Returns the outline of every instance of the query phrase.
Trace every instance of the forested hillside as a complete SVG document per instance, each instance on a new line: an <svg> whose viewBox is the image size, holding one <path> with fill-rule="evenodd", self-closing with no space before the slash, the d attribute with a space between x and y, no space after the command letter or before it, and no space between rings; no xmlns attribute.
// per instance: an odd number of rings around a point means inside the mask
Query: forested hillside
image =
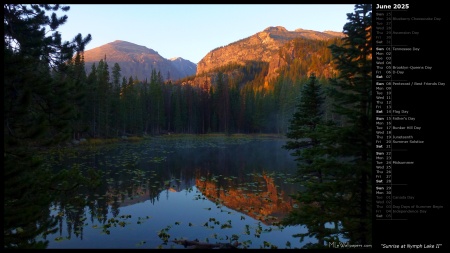
<svg viewBox="0 0 450 253"><path fill-rule="evenodd" d="M103 59L93 66L88 76L84 71L82 54L79 55L67 65L73 74L80 77L77 90L79 94L79 116L73 124L74 138L87 137L117 137L131 135L159 134L172 132L183 133L202 133L215 132L238 133L285 133L302 86L313 72L325 86L330 77L336 73L331 60L331 53L328 46L332 44L340 44L339 39L315 40L298 38L291 41L279 50L279 55L285 63L277 70L278 76L272 79L269 83L265 81L269 71L269 63L252 61L245 64L232 63L214 69L200 76L193 76L173 82L164 80L162 74L153 69L148 80L137 80L131 76L125 77L121 75L121 67L116 62L111 69L110 63ZM332 118L331 111L326 116Z"/></svg>

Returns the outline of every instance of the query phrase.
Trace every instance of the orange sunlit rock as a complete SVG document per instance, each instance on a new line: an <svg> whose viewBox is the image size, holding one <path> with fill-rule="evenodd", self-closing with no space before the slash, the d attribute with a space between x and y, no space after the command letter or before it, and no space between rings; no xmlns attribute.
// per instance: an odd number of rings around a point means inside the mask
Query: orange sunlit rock
<svg viewBox="0 0 450 253"><path fill-rule="evenodd" d="M230 208L245 214L253 218L260 220L265 224L272 224L273 222L277 222L289 212L292 208L292 200L283 192L278 189L275 184L273 179L267 175L263 175L259 182L261 191L254 192L234 186L230 181L228 185L219 186L217 182L201 179L197 176L196 181L196 187L210 200L217 203L220 203Z"/></svg>

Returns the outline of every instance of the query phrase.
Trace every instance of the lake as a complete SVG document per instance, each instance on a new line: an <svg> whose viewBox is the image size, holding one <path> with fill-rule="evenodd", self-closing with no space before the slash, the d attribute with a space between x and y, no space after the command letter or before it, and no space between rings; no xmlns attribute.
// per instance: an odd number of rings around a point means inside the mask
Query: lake
<svg viewBox="0 0 450 253"><path fill-rule="evenodd" d="M243 135L227 137L223 135L192 135L168 136L153 137L137 142L123 142L95 147L74 148L49 154L46 160L49 167L56 171L63 169L77 168L83 171L93 170L99 172L101 184L94 188L79 186L75 191L63 192L50 209L50 214L58 219L57 232L45 236L49 249L95 249L186 248L173 241L180 240L195 240L206 243L224 243L239 242L239 248L299 248L309 242L317 242L314 238L301 242L292 235L306 231L304 226L280 226L279 221L298 204L293 202L289 195L300 189L291 180L296 171L296 163L288 151L282 148L287 139L268 137L254 137Z"/></svg>

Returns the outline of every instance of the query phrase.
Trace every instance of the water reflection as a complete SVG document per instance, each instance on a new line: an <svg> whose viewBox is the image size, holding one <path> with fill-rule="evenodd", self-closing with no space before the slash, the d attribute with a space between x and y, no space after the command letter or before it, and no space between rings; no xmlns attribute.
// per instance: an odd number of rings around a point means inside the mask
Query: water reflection
<svg viewBox="0 0 450 253"><path fill-rule="evenodd" d="M234 182L237 177L226 177L221 180L214 177L208 180L204 177L196 178L196 185L200 192L210 200L215 203L224 205L231 209L236 210L253 218L262 221L265 225L270 225L284 217L292 208L293 204L291 198L283 191L278 189L273 178L264 173L261 175L253 175L251 180L246 183L237 186Z"/></svg>
<svg viewBox="0 0 450 253"><path fill-rule="evenodd" d="M120 144L87 152L79 151L62 159L49 158L49 162L56 169L69 166L78 166L87 170L94 168L101 173L102 184L94 189L82 186L75 192L63 195L52 205L51 214L59 220L58 233L45 236L49 241L49 248L182 248L183 246L172 243L174 239L197 239L201 241L226 242L235 237L246 247L255 248L275 246L279 248L302 246L292 235L306 229L300 226L286 228L277 226L277 222L289 212L294 204L288 195L298 190L297 185L289 183L289 177L295 172L296 166L290 155L281 148L283 140L263 140L183 139L154 138L143 143L131 144Z"/></svg>

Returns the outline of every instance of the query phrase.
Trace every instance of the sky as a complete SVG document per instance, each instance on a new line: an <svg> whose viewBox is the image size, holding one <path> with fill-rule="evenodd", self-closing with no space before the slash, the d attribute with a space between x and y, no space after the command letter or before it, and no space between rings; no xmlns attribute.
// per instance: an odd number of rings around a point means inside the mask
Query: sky
<svg viewBox="0 0 450 253"><path fill-rule="evenodd" d="M57 29L61 33L63 41L71 41L79 32L84 37L91 33L92 41L86 46L85 51L92 49L117 40L122 40L155 50L164 58L181 57L196 64L213 49L226 45L253 35L271 26L282 26L290 31L300 28L322 32L328 30L342 32L344 24L348 22L347 13L354 13L354 4L211 4L80 4L65 4L71 7L68 12L59 12L58 15L64 14L68 16L68 21Z"/></svg>

